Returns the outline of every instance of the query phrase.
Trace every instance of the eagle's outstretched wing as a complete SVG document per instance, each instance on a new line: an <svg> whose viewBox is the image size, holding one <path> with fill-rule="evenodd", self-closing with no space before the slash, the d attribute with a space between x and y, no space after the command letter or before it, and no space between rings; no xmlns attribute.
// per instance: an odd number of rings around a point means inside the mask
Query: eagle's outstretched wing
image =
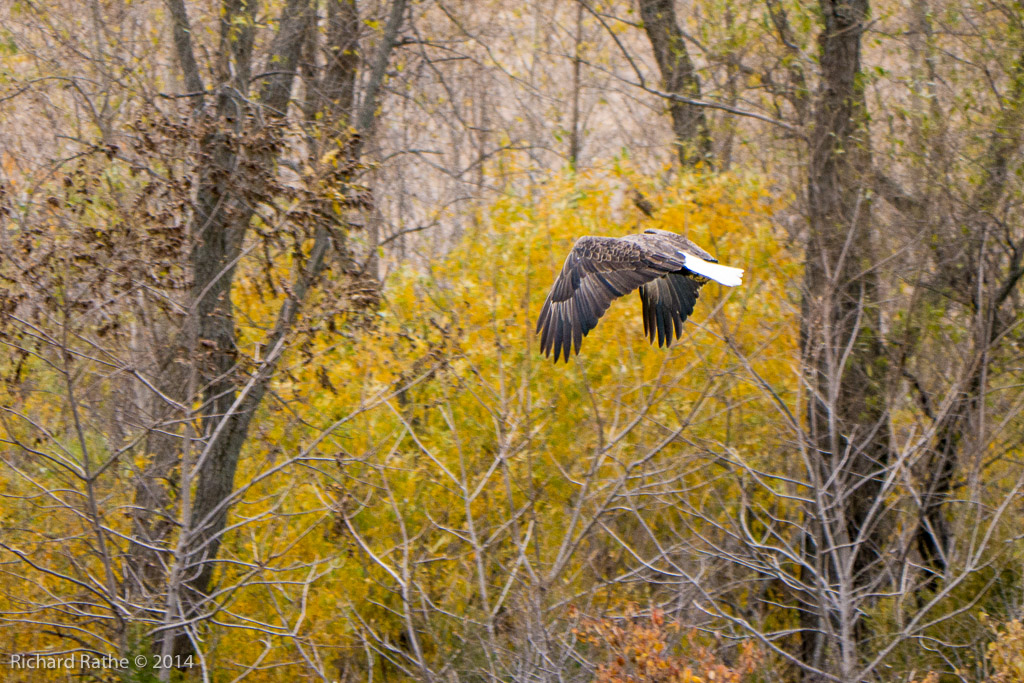
<svg viewBox="0 0 1024 683"><path fill-rule="evenodd" d="M699 280L687 275L672 273L640 286L643 313L644 331L653 344L656 335L660 346L670 345L674 339L681 338L683 321L692 313L699 294L699 290L706 280Z"/></svg>
<svg viewBox="0 0 1024 683"><path fill-rule="evenodd" d="M710 279L732 286L740 283L741 270L718 265L709 254L681 236L661 230L647 230L644 234L615 238L584 236L575 243L541 310L536 329L541 335L541 351L548 356L554 350L554 360L568 359L571 350L578 354L583 338L592 330L613 300L639 288L642 300L645 332L653 342L657 338L661 347L681 335L682 323L692 312L701 286Z"/></svg>

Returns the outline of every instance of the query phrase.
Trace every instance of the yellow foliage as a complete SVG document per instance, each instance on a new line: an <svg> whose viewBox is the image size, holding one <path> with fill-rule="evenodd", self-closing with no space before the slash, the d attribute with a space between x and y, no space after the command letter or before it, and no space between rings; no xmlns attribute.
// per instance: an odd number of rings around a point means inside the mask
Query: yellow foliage
<svg viewBox="0 0 1024 683"><path fill-rule="evenodd" d="M987 645L987 657L993 673L985 679L985 683L1019 683L1024 680L1024 624L1019 620L1014 619L1005 624L1002 629L993 629L995 639ZM919 683L939 683L939 675L932 671L924 678ZM990 618L983 612L980 619L982 624L990 625Z"/></svg>
<svg viewBox="0 0 1024 683"><path fill-rule="evenodd" d="M386 283L384 308L368 323L352 315L344 319L359 331L338 336L320 326L287 354L277 392L291 401L303 428L290 411L270 410L259 425L267 439L257 441L238 474L241 482L260 477L274 463L263 451L308 452L303 458L324 475L309 480L310 468L295 470L303 483L286 484L283 472L250 489L235 513L261 522L255 539L229 549L241 555L286 553L292 562L334 559L308 600L304 629L313 637L344 645L354 634L354 615L383 639L403 638L400 597L389 573L410 565L417 588L447 613L481 620L480 571L494 595L501 594L525 533L513 534L515 512L529 505L533 513L528 539L541 564L553 562L568 538L582 532L567 522L577 504L585 515L599 514L608 499L592 493L646 467L674 473L693 487L691 495L729 515L721 487L736 489L736 478L709 477L705 466L695 464L703 443L735 450L752 459L767 459L779 448L774 404L744 368L753 367L787 401L794 395L796 326L791 304L800 265L786 253L767 219L777 206L757 177L727 174L683 176L660 188L622 164L615 172L557 176L527 193L510 190L477 216L477 229L426 271L404 266ZM682 340L668 350L650 346L644 336L635 295L615 302L572 363L555 365L541 356L533 329L539 308L573 241L582 234L621 235L655 226L685 234L729 265L748 269L743 287L730 290L713 283L705 287ZM640 596L601 588L580 554L565 566L551 596L605 589L611 604L623 605ZM255 340L273 306L255 294L256 275L250 273L235 298L244 319L263 322L244 336ZM454 636L462 626L444 618L421 637L426 654L448 651L452 644L432 641L448 630ZM242 659L258 656L261 646L240 632L225 632L225 647ZM254 586L234 599L255 617L269 604L266 587ZM671 524L679 514L674 492L666 491L664 502L649 511L651 523ZM626 199L629 187L640 187L660 211L649 221ZM731 680L728 670L709 666L693 672L692 681ZM481 559L471 533L488 535L488 555ZM686 439L664 439L679 430Z"/></svg>
<svg viewBox="0 0 1024 683"><path fill-rule="evenodd" d="M755 175L684 175L667 185L657 185L623 164L611 172L555 176L539 187L508 191L480 212L462 242L426 270L404 266L386 282L384 307L368 314L334 306L336 290L316 294L287 349L271 394L255 420L235 480L241 496L233 505L215 582L223 588L224 611L209 628L208 663L215 671L240 672L244 662L263 662L247 681L295 680L296 635L363 667L362 638L393 644L407 637L400 575L419 599L433 605L431 621L416 628L424 658L439 661L483 622L520 610L525 569L510 583L508 568L528 561L530 573L546 576L545 598L553 603L592 593L613 610L641 597L641 587L606 582L629 556L617 540L639 544L629 514L611 510L626 481L646 487L647 524L678 525L682 501L732 514L724 501L736 499L737 479L701 457L709 450L741 453L750 460L766 460L788 445L778 442L774 402L746 369L753 368L785 402L795 395L796 326L791 301L799 267L775 237L768 218L778 205ZM727 264L748 270L742 288L707 285L679 343L669 349L654 348L644 338L636 295L616 301L572 362L556 365L540 356L533 328L539 308L573 241L582 234L621 235L655 226L684 233ZM4 510L4 522L13 530L38 528L40 515L62 544L14 531L7 540L58 572L71 567L102 577L104 568L77 525L74 506L42 501ZM271 283L289 281L293 252L284 248L268 262L242 261L233 297L238 323L239 362L254 367L269 351L256 345L271 327L285 293ZM129 540L134 489L129 482L154 456L141 449L118 460L95 485L108 528ZM61 391L59 376L25 362L35 390L9 397L8 405L56 435L66 429L66 417L49 397ZM13 614L38 595L63 595L69 588L54 572L28 586L11 577L0 606ZM695 645L675 681L742 680ZM625 635L646 649L638 666L675 666L657 626ZM6 631L7 652L59 648L60 639L39 631ZM2 439L32 444L38 430L22 419L0 423ZM5 471L2 492L12 499L34 501L32 486ZM660 211L649 220L627 200L630 188L640 187ZM89 434L83 442L97 463L109 457L105 438ZM614 536L591 537L583 522L600 516ZM32 474L58 490L58 477L39 460ZM82 459L74 439L67 455L45 445L53 457ZM508 615L501 628L514 631L516 617Z"/></svg>
<svg viewBox="0 0 1024 683"><path fill-rule="evenodd" d="M993 675L988 679L988 683L1017 683L1024 680L1024 627L1020 620L1012 620L998 633L996 639L988 646L988 656L994 671Z"/></svg>

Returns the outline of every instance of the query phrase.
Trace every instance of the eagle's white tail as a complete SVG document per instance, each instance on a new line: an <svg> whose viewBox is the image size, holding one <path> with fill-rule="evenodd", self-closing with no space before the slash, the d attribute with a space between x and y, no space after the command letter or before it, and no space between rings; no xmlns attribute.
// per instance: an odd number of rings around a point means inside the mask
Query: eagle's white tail
<svg viewBox="0 0 1024 683"><path fill-rule="evenodd" d="M730 267L706 261L692 254L684 253L684 264L686 268L695 273L702 275L723 285L732 287L740 285L743 272L742 269Z"/></svg>

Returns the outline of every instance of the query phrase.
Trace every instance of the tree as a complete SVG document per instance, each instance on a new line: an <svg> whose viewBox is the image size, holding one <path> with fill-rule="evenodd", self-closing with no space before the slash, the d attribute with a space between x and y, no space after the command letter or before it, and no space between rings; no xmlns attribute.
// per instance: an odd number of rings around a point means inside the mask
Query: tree
<svg viewBox="0 0 1024 683"><path fill-rule="evenodd" d="M354 1L328 0L324 19L310 0L292 0L266 10L280 13L267 36L258 3L228 0L217 6L214 26L196 25L182 0L171 0L165 7L182 91L173 95L144 90L126 111L97 120L78 142L86 151L53 165L65 179L63 196L38 212L30 202L19 208L8 194L5 214L15 221L15 243L4 242L13 269L4 273L17 292L6 309L10 348L53 369L63 383L58 405L74 417L78 446L59 460L88 504L59 503L92 525L92 548L105 570L99 597L116 623L117 650L140 646L130 624L148 622L155 652L164 656L196 654L202 623L220 608L224 587L215 588L219 550L230 527L229 512L250 485L237 486L236 472L256 414L281 370L281 359L302 330L301 313L323 288L324 273L333 270L340 283L367 280L357 241L350 241L372 199L359 181L366 142L372 138L384 81L408 9L404 0L388 3L381 31L367 33ZM237 322L240 272L248 279L254 261L264 271L276 310L258 330ZM102 508L125 460L134 471L131 532L116 529ZM115 373L115 394L97 393L95 401L121 401L114 432L92 436L95 406L84 393L104 386L103 366ZM22 433L48 433L47 419L13 409L6 429L17 444ZM71 20L57 9L27 8L43 35L74 43L48 22ZM96 32L106 34L118 18L130 23L146 15L105 17L98 6L92 18ZM90 65L105 74L115 58L98 38ZM69 227L52 240L38 232L37 226L49 218ZM98 111L99 95L79 88L77 102ZM131 538L127 561L122 563L121 541ZM111 298L87 303L99 291L112 291ZM77 265L69 265L62 249L71 248ZM203 45L209 27L215 37L213 46ZM103 82L111 89L121 87L113 76Z"/></svg>
<svg viewBox="0 0 1024 683"><path fill-rule="evenodd" d="M238 459L247 438L250 424L274 375L286 337L294 327L301 306L323 272L330 243L340 239L334 228L345 219L329 206L315 207L311 223L313 243L308 253L295 252L294 279L263 346L268 351L254 373L241 372L231 300L232 282L257 205L273 200L280 131L290 105L304 48L316 61L316 26L310 0L290 0L284 7L263 68L262 85L252 77L255 7L243 2L226 2L221 13L218 58L215 68L214 101L208 104L191 39L191 30L183 1L170 3L176 52L188 94L195 97L194 121L213 124L201 139L196 206L188 229L193 245L190 256L191 286L181 335L172 348L170 365L186 356L197 360L193 385L202 397L200 447L193 462L183 461L183 469L195 467L195 499L183 513L189 521L170 575L184 579L184 594L168 593L167 627L179 620L193 621L209 590L233 492ZM378 94L405 12L405 1L392 2L359 111L352 110L357 73L357 7L350 0L331 0L329 4L322 76L313 69L317 61L307 65L305 114L308 125L325 124L313 131L312 158L332 140L344 144L344 136L354 135L335 158L330 180L340 183L346 204L357 206L361 200L345 187L358 164L364 137L371 135ZM143 488L166 475L181 457L180 449L162 452L142 481ZM144 546L160 545L166 540L149 533L146 519L139 522ZM139 502L145 518L157 510L151 493L140 491ZM190 639L180 636L172 650L178 654L192 651ZM189 386L173 371L165 388ZM254 87L257 94L252 104L246 94ZM188 397L170 393L182 403ZM172 651L164 639L163 654Z"/></svg>
<svg viewBox="0 0 1024 683"><path fill-rule="evenodd" d="M841 3L821 2L823 22L820 38L821 80L810 137L807 202L809 223L801 320L802 356L807 377L808 469L817 502L808 516L808 535L803 541L822 582L838 582L853 593L876 586L887 529L879 508L884 474L890 461L887 358L883 350L871 203L866 182L871 166L861 62L861 40L868 17L868 2ZM865 634L858 610L850 602L834 615L811 599L802 610L804 661L816 669L834 668L841 678L851 680L859 664L858 644ZM838 622L838 642L826 643L825 620ZM837 658L837 665L828 665L829 658Z"/></svg>
<svg viewBox="0 0 1024 683"><path fill-rule="evenodd" d="M681 98L670 100L668 106L673 128L679 161L684 168L694 166L700 162L709 163L711 158L711 137L703 108L685 100L700 100L701 89L695 66L689 55L684 36L677 21L674 0L638 0L643 25L660 71L665 90Z"/></svg>

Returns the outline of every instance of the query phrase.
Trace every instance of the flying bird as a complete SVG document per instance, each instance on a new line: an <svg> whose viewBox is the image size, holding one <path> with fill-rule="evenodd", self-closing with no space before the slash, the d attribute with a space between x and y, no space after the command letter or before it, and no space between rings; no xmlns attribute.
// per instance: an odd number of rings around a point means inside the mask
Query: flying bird
<svg viewBox="0 0 1024 683"><path fill-rule="evenodd" d="M681 337L682 323L692 313L700 288L710 279L727 286L740 286L743 270L718 264L715 258L686 238L668 231L647 228L643 233L618 238L583 236L576 241L549 293L540 313L536 330L541 336L541 350L547 356L553 351L556 364L561 356L567 361L572 350L578 355L583 338L594 328L613 300L639 288L645 333L653 343L657 335L659 346L664 346Z"/></svg>

